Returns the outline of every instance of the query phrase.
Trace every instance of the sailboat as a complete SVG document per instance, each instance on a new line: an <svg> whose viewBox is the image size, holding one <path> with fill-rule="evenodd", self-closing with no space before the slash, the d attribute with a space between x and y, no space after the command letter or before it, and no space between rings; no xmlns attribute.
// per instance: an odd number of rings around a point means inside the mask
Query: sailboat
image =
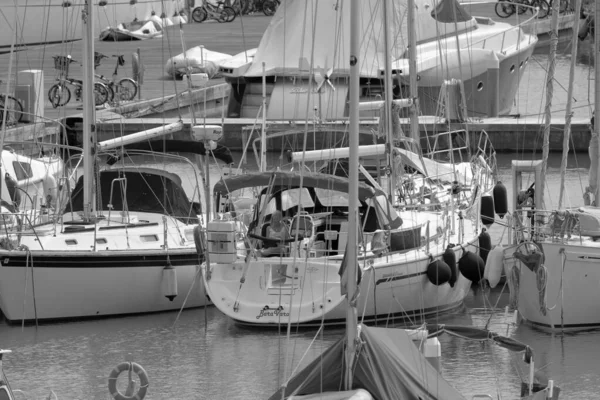
<svg viewBox="0 0 600 400"><path fill-rule="evenodd" d="M600 248L597 240L600 235L600 216L598 186L598 137L600 126L594 119L600 112L600 66L595 60L595 108L591 123L593 131L589 148L591 163L589 174L589 186L583 194L583 207L563 208L559 205L558 210L544 210L543 186L545 177L543 171L545 159L528 162L513 162L513 174L517 179L515 187L517 206L515 228L515 243L504 251L504 268L518 284L518 312L527 323L546 331L575 331L600 327L600 316L597 312L597 305L600 300L598 285L600 274L597 264L600 259ZM600 8L596 6L594 48L597 55L600 42L598 25ZM533 174L535 187L523 191L524 173ZM563 155L568 152L568 131L565 132ZM564 178L561 182L561 203L564 190ZM567 168L563 161L562 172Z"/></svg>
<svg viewBox="0 0 600 400"><path fill-rule="evenodd" d="M473 280L477 283L481 277L483 260L478 256L480 241L480 197L490 183L488 163L475 158L461 173L459 166L423 158L421 153L387 145L360 146L362 180L359 184L358 207L350 205L349 190L352 184L351 167L344 176L320 172L293 171L260 172L222 178L214 187L215 204L226 204L228 211L220 209L207 227L209 261L203 267L205 286L214 304L224 313L240 324L274 326L289 323L309 325L343 323L345 312L344 297L338 292L343 280L338 273L347 256L346 249L354 222L348 218L356 208L360 216L360 247L358 258L363 276L358 307L366 321L418 320L460 308ZM392 162L387 164L401 166L395 173L404 176L401 193L404 202L398 207L394 189L387 191L365 171L366 160L380 161L391 154ZM238 231L231 216L237 193L245 191L258 193L247 230ZM348 147L295 153L290 156L305 162L348 158ZM277 211L289 220L289 237L281 243L267 237ZM407 139L408 144L416 145L414 140ZM453 148L447 154L451 160ZM393 179L392 188L398 183Z"/></svg>
<svg viewBox="0 0 600 400"><path fill-rule="evenodd" d="M199 234L199 217L201 213L201 190L196 165L186 158L172 153L182 151L203 154L211 153L204 145L215 129L197 126L186 141L152 140L182 129L182 122L96 143L95 131L95 108L91 98L94 66L93 3L86 1L83 27L85 103L83 110L83 151L70 160L69 177L78 178L65 196L58 196L58 202L46 212L46 221L33 220L18 210L5 216L19 219L18 225L2 228L0 283L0 307L8 322L78 319L155 312L208 305L198 269L203 257L198 254L194 238ZM58 181L65 189L69 180L62 176ZM131 147L142 140L147 148Z"/></svg>
<svg viewBox="0 0 600 400"><path fill-rule="evenodd" d="M269 399L284 399L307 400L311 399L367 400L371 399L388 400L403 398L414 399L465 399L462 395L446 381L413 343L408 333L404 329L370 327L358 323L357 299L365 294L357 286L360 259L359 242L358 215L360 188L358 181L359 156L358 149L358 101L359 97L358 80L358 35L354 32L351 36L350 69L350 136L349 173L350 177L349 198L350 205L348 217L350 227L348 231L348 244L346 248L346 258L342 274L344 278L343 292L345 296L346 324L345 335L307 366L288 379ZM358 0L352 0L352 26L358 26ZM543 391L535 394L529 393L533 398L546 399L548 394Z"/></svg>

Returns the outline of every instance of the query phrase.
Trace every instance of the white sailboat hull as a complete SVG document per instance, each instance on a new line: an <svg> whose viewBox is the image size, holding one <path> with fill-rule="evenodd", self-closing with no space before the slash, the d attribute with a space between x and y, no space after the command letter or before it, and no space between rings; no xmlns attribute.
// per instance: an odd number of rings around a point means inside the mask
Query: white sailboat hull
<svg viewBox="0 0 600 400"><path fill-rule="evenodd" d="M3 265L0 269L0 306L7 320L11 322L19 322L23 320L59 320L147 313L165 311L204 306L208 303L198 270L200 266L191 264L174 266L177 278L178 296L170 302L164 295L162 289L164 263L158 262L140 266L134 261L125 262L109 261L114 255L108 257L98 253L74 254L63 256L64 252L49 252L35 255L29 265L9 266L16 262L25 260L26 256L24 252L10 254L10 258L3 257ZM142 260L153 256L149 254L130 254L130 259ZM194 251L186 255L191 259L198 258ZM164 252L156 257L160 259L166 259ZM105 262L104 266L92 266ZM54 264L52 258L60 259Z"/></svg>
<svg viewBox="0 0 600 400"><path fill-rule="evenodd" d="M546 276L538 281L538 276L543 276L542 272L537 274L518 260L515 265L519 270L518 309L520 314L528 323L545 330L557 331L568 330L572 331L595 328L600 326L600 315L597 308L600 303L600 244L587 239L582 245L578 238L567 243L555 243L543 242L539 245L543 251L545 259L543 265Z"/></svg>
<svg viewBox="0 0 600 400"><path fill-rule="evenodd" d="M244 268L244 259L232 264L211 264L209 275L204 264L203 269L207 292L216 307L238 323L250 325L271 325L297 323L308 325L321 323L322 318L326 324L344 324L346 307L345 296L341 296L341 279L338 273L342 260L340 256L309 258L308 262L288 257L261 258L249 263L244 284L239 284ZM425 318L432 315L457 309L461 305L469 290L471 282L461 275L453 287L448 284L437 286L430 282L426 274L429 259L422 250L414 250L401 254L379 257L359 258L358 263L363 270L357 307L360 316L369 321L399 319ZM465 250L476 251L476 247L472 244L464 246ZM457 249L456 254L458 260L463 251Z"/></svg>
<svg viewBox="0 0 600 400"><path fill-rule="evenodd" d="M129 213L130 224L123 224L121 213L105 214L106 218L94 224L71 224L66 213L64 225L48 223L36 226L35 233L26 231L20 242L25 250L0 249L0 307L8 322L79 319L159 312L209 305L201 279L199 258L192 235L193 225L186 225L175 219L150 213ZM168 264L175 270L173 279L176 283L176 295L171 302L165 295L172 294L173 286L168 285L169 276L162 273Z"/></svg>

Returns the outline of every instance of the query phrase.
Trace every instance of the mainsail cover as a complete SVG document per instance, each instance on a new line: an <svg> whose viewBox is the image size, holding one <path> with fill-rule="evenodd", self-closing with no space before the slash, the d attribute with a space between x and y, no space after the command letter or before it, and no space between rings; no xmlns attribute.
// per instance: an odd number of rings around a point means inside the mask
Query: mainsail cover
<svg viewBox="0 0 600 400"><path fill-rule="evenodd" d="M353 389L365 389L377 400L408 400L429 399L450 400L459 399L464 400L463 396L447 382L442 377L417 348L403 329L368 327L360 324L360 337L362 343L354 371ZM292 378L287 385L271 396L269 400L281 400L283 390L286 398L293 394L302 395L326 392L339 391L343 386L344 362L345 337L337 341L320 356Z"/></svg>

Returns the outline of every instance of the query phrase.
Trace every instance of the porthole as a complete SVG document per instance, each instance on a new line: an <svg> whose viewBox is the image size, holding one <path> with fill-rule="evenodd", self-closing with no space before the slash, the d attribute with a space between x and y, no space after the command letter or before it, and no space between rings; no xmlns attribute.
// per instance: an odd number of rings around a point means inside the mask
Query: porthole
<svg viewBox="0 0 600 400"><path fill-rule="evenodd" d="M100 7L104 7L109 3L105 0L102 0L101 1L100 0L98 4Z"/></svg>
<svg viewBox="0 0 600 400"><path fill-rule="evenodd" d="M70 1L66 1L62 3L62 7L64 8L68 8L72 6L72 3Z"/></svg>
<svg viewBox="0 0 600 400"><path fill-rule="evenodd" d="M510 69L510 73L514 73L515 69L515 65L513 65L515 64L511 65Z"/></svg>
<svg viewBox="0 0 600 400"><path fill-rule="evenodd" d="M477 85L477 91L482 91L484 87L484 85L482 81L480 81Z"/></svg>

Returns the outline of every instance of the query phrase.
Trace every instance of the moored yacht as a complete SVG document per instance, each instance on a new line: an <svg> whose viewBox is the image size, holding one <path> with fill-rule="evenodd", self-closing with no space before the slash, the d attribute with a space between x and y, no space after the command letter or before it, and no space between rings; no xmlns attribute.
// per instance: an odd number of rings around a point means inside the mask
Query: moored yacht
<svg viewBox="0 0 600 400"><path fill-rule="evenodd" d="M417 78L420 111L425 115L455 116L460 113L457 104L463 104L470 116L497 116L509 113L523 72L537 42L537 36L525 32L521 27L494 21L486 17L473 17L455 0L415 0L416 64L410 68L409 55L408 11L406 0L394 0L390 17L392 73L395 79L394 98L408 98L410 75ZM339 120L348 118L349 69L345 62L349 56L348 36L350 29L348 2L324 2L307 3L301 2L284 2L271 21L253 57L240 57L221 66L219 71L231 85L228 109L228 117L256 118L266 96L266 117L270 120L301 120L317 118L321 120ZM380 100L384 95L385 45L382 0L361 1L360 86L360 103ZM360 117L372 116L379 110L361 110ZM451 98L449 106L440 104L444 98ZM464 99L460 93L460 84L464 89Z"/></svg>

